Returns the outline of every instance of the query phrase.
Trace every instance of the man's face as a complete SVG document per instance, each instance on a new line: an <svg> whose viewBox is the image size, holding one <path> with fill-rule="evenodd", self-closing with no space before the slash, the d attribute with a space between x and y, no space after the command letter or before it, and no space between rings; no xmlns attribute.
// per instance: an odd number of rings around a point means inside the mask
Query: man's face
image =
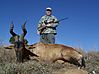
<svg viewBox="0 0 99 74"><path fill-rule="evenodd" d="M46 11L46 15L49 16L53 13L50 11Z"/></svg>

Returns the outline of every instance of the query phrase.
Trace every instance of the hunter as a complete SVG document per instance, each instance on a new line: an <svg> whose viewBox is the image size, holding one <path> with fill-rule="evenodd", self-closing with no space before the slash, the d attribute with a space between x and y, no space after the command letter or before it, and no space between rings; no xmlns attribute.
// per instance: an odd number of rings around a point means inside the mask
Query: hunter
<svg viewBox="0 0 99 74"><path fill-rule="evenodd" d="M58 26L58 22L55 21L58 21L56 17L52 15L52 10L49 6L47 9L46 7L46 15L42 16L40 20L39 19L38 28L38 34L40 34L40 42L42 42L48 44L55 44L55 35L57 34L56 31L56 27Z"/></svg>

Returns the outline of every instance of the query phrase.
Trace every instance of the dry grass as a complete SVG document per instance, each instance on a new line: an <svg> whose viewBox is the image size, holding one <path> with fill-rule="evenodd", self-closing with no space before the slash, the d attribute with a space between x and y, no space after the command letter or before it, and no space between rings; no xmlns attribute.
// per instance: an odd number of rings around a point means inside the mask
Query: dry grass
<svg viewBox="0 0 99 74"><path fill-rule="evenodd" d="M87 62L86 66L87 64L86 69L90 72L95 71L97 73L95 74L99 74L99 52L91 51L89 51L86 55L87 59L86 57L86 64Z"/></svg>
<svg viewBox="0 0 99 74"><path fill-rule="evenodd" d="M15 54L14 49L5 49L2 47L0 47L0 74L51 74L55 71L59 71L61 69L65 69L64 71L68 70L69 69L76 69L78 68L74 65L68 63L62 64L57 62L52 64L50 64L43 62L38 62L37 60L33 59L29 61L19 64L15 62ZM99 52L91 51L87 53L83 52L86 58L86 66L85 70L87 70L90 74L93 70L97 73L95 74L99 74Z"/></svg>
<svg viewBox="0 0 99 74"><path fill-rule="evenodd" d="M2 47L0 47L0 63L7 63L5 62L10 63L15 62L15 54L14 50L5 49Z"/></svg>

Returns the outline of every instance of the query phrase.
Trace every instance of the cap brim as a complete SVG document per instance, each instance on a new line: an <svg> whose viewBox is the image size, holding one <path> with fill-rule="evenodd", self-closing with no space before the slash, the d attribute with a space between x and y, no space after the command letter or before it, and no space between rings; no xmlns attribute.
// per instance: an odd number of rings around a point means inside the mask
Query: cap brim
<svg viewBox="0 0 99 74"><path fill-rule="evenodd" d="M53 11L50 9L46 9L46 11Z"/></svg>

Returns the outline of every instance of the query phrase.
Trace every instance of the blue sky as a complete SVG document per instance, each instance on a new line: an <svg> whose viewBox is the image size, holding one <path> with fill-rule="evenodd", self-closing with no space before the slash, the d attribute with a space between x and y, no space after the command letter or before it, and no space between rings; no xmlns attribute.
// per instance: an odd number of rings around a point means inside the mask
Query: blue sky
<svg viewBox="0 0 99 74"><path fill-rule="evenodd" d="M59 19L61 19L65 17L69 17L69 19L65 21L62 21L57 28L57 31L58 33L56 37L56 43L61 44L63 44L75 47L79 47L84 48L85 52L87 50L99 50L99 0L0 0L0 40L2 40L5 45L9 44L9 41L8 41L11 36L9 32L9 27L12 20L13 20L15 26L14 30L17 34L21 34L22 33L21 28L21 26L26 19L27 21L26 27L28 31L28 33L26 36L29 42L29 44L33 44L34 43L39 42L39 35L36 33L37 27L38 22L41 17L41 16L45 15L45 8L47 7L51 7L53 10L53 15L57 17Z"/></svg>

